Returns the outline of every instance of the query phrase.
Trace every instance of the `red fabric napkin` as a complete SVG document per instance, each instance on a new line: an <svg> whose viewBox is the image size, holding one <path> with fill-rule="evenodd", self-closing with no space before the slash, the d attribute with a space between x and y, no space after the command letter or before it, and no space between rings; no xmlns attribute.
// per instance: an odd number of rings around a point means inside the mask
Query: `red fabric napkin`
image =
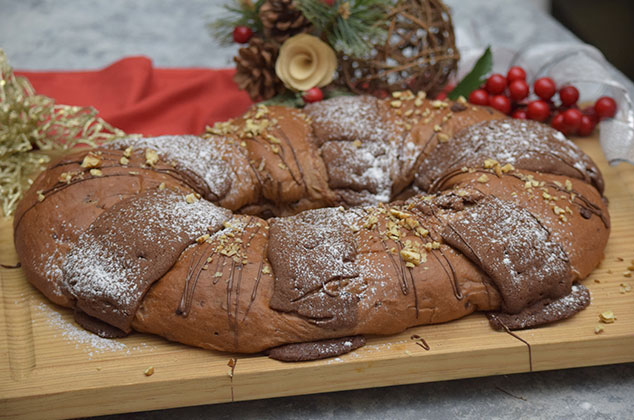
<svg viewBox="0 0 634 420"><path fill-rule="evenodd" d="M26 76L34 87L36 92L54 98L58 104L92 106L99 111L99 116L114 126L130 134L137 133L149 136L165 134L202 134L206 125L243 114L252 103L247 94L239 89L232 79L235 69L203 69L199 68L177 69L154 68L150 59L146 57L129 57L118 61L99 71L73 71L37 72L15 71L16 75Z"/></svg>

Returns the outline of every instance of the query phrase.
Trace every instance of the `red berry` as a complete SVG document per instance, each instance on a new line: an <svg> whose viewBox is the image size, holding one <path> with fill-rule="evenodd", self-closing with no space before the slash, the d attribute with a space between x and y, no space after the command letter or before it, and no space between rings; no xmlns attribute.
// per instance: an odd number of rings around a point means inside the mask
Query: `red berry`
<svg viewBox="0 0 634 420"><path fill-rule="evenodd" d="M577 103L579 97L579 93L578 89L573 86L563 86L559 91L559 95L561 102L562 106L571 106Z"/></svg>
<svg viewBox="0 0 634 420"><path fill-rule="evenodd" d="M552 120L551 122L551 126L555 129L561 132L567 136L567 132L563 122L564 118L562 113L558 113Z"/></svg>
<svg viewBox="0 0 634 420"><path fill-rule="evenodd" d="M614 99L607 96L605 96L598 99L595 103L594 108L597 114L601 119L608 118L612 118L616 113L617 105Z"/></svg>
<svg viewBox="0 0 634 420"><path fill-rule="evenodd" d="M486 80L485 87L488 92L495 95L503 93L507 85L506 78L500 74L493 74Z"/></svg>
<svg viewBox="0 0 634 420"><path fill-rule="evenodd" d="M244 26L238 26L234 28L233 33L233 38L235 42L243 44L248 42L251 38L253 34L253 32L251 28Z"/></svg>
<svg viewBox="0 0 634 420"><path fill-rule="evenodd" d="M521 109L517 109L512 113L512 117L516 119L526 119L528 118L527 113L525 110Z"/></svg>
<svg viewBox="0 0 634 420"><path fill-rule="evenodd" d="M529 87L527 83L523 80L516 80L511 82L509 86L509 94L511 99L515 101L520 101L528 96L529 92Z"/></svg>
<svg viewBox="0 0 634 420"><path fill-rule="evenodd" d="M594 130L596 124L590 117L586 115L582 115L579 127L577 131L578 135L583 137L591 135Z"/></svg>
<svg viewBox="0 0 634 420"><path fill-rule="evenodd" d="M329 6L333 6L336 0L322 0L323 2L324 3L328 5Z"/></svg>
<svg viewBox="0 0 634 420"><path fill-rule="evenodd" d="M576 133L579 128L581 120L583 114L577 109L568 109L562 113L563 117L563 123L567 133L573 134Z"/></svg>
<svg viewBox="0 0 634 420"><path fill-rule="evenodd" d="M552 79L547 77L543 77L536 80L533 86L533 90L537 96L545 100L550 99L554 95L556 91L556 87L555 83Z"/></svg>
<svg viewBox="0 0 634 420"><path fill-rule="evenodd" d="M470 103L477 105L481 105L485 106L489 104L489 100L488 93L483 89L477 89L473 91L472 91L468 99Z"/></svg>
<svg viewBox="0 0 634 420"><path fill-rule="evenodd" d="M447 98L447 92L441 91L441 92L437 94L435 99L439 100L443 100Z"/></svg>
<svg viewBox="0 0 634 420"><path fill-rule="evenodd" d="M529 103L527 107L527 115L529 119L538 121L542 122L546 120L550 113L550 107L545 101L541 100L536 100Z"/></svg>
<svg viewBox="0 0 634 420"><path fill-rule="evenodd" d="M318 87L314 87L304 92L303 97L304 101L308 103L318 102L322 100L323 98L323 94L322 90Z"/></svg>
<svg viewBox="0 0 634 420"><path fill-rule="evenodd" d="M525 80L526 78L526 73L522 67L517 66L513 66L508 70L507 77L508 82L510 83L517 80Z"/></svg>
<svg viewBox="0 0 634 420"><path fill-rule="evenodd" d="M489 100L489 105L495 109L505 114L509 114L511 109L511 102L509 98L503 95L495 95Z"/></svg>

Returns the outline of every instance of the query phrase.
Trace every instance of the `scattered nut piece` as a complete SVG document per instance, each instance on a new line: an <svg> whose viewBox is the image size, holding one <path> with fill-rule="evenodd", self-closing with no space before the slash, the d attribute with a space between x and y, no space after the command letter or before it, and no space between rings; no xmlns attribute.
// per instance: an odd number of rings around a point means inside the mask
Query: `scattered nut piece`
<svg viewBox="0 0 634 420"><path fill-rule="evenodd" d="M145 150L145 162L148 166L153 167L157 162L158 164L159 158L158 154L155 150L148 148L146 149Z"/></svg>
<svg viewBox="0 0 634 420"><path fill-rule="evenodd" d="M63 183L70 184L72 179L72 174L69 172L63 172L58 179L58 181Z"/></svg>
<svg viewBox="0 0 634 420"><path fill-rule="evenodd" d="M127 158L130 158L131 154L132 154L133 148L134 147L130 146L126 148L123 153L123 156Z"/></svg>
<svg viewBox="0 0 634 420"><path fill-rule="evenodd" d="M121 165L127 165L129 163L129 159L127 157L123 156L122 156L119 161Z"/></svg>
<svg viewBox="0 0 634 420"><path fill-rule="evenodd" d="M40 202L44 201L45 197L43 193L43 190L38 190L37 193L38 201Z"/></svg>
<svg viewBox="0 0 634 420"><path fill-rule="evenodd" d="M402 259L413 266L416 266L420 264L421 258L421 254L411 249L407 249L403 248L400 252Z"/></svg>
<svg viewBox="0 0 634 420"><path fill-rule="evenodd" d="M197 243L200 244L204 243L206 240L210 238L210 236L209 234L205 234L198 237L196 240Z"/></svg>
<svg viewBox="0 0 634 420"><path fill-rule="evenodd" d="M487 183L489 180L488 176L486 174L482 174L478 179L477 177L477 182L482 183Z"/></svg>
<svg viewBox="0 0 634 420"><path fill-rule="evenodd" d="M360 148L362 144L360 140L357 139L353 141L353 146L356 148Z"/></svg>
<svg viewBox="0 0 634 420"><path fill-rule="evenodd" d="M434 132L438 132L437 133L441 131L442 129L437 123L433 128Z"/></svg>
<svg viewBox="0 0 634 420"><path fill-rule="evenodd" d="M163 182L159 185L158 189L160 190L164 190L166 186L165 182Z"/></svg>
<svg viewBox="0 0 634 420"><path fill-rule="evenodd" d="M84 157L84 158L81 164L82 169L83 168L93 168L97 167L101 164L101 160L100 157L91 152Z"/></svg>
<svg viewBox="0 0 634 420"><path fill-rule="evenodd" d="M390 102L390 105L394 108L400 108L402 105L402 101L398 100L394 100Z"/></svg>
<svg viewBox="0 0 634 420"><path fill-rule="evenodd" d="M265 264L262 269L262 273L265 274L270 274L271 272L271 267L267 264Z"/></svg>
<svg viewBox="0 0 634 420"><path fill-rule="evenodd" d="M196 202L200 199L200 196L198 194L194 193L189 193L191 194L186 195L185 199L188 204L192 204Z"/></svg>
<svg viewBox="0 0 634 420"><path fill-rule="evenodd" d="M570 180L568 179L566 179L564 184L567 191L572 191L572 184Z"/></svg>
<svg viewBox="0 0 634 420"><path fill-rule="evenodd" d="M612 311L604 311L599 315L600 321L607 324L614 323L616 319L616 317Z"/></svg>
<svg viewBox="0 0 634 420"><path fill-rule="evenodd" d="M144 374L145 376L149 376L153 375L154 371L154 367L152 365L144 370Z"/></svg>
<svg viewBox="0 0 634 420"><path fill-rule="evenodd" d="M91 175L95 177L101 177L103 175L101 170L97 169L91 169L90 172Z"/></svg>
<svg viewBox="0 0 634 420"><path fill-rule="evenodd" d="M598 324L600 325L595 326L594 331L595 334L599 334L605 331L603 325Z"/></svg>
<svg viewBox="0 0 634 420"><path fill-rule="evenodd" d="M438 139L440 143L445 143L449 141L449 136L446 134L442 133L438 133Z"/></svg>

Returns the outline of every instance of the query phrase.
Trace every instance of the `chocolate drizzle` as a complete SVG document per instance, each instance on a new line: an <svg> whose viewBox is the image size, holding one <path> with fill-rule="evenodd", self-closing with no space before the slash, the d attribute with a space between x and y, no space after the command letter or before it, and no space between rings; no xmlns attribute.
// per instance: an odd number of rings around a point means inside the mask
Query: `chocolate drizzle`
<svg viewBox="0 0 634 420"><path fill-rule="evenodd" d="M175 262L186 247L205 231L218 229L231 213L203 200L189 204L183 195L167 189L161 191L148 191L119 202L99 216L79 238L76 245L69 251L62 267L64 292L75 301L76 308L90 316L96 318L125 332L130 332L130 325L141 300L151 285L163 275Z"/></svg>
<svg viewBox="0 0 634 420"><path fill-rule="evenodd" d="M545 298L555 298L569 293L572 280L572 274L568 257L561 245L550 241L550 232L528 211L492 196L485 196L463 214L461 218L448 223L442 234L443 239L449 244L459 250L491 277L503 297L502 311L512 313L519 312L528 305Z"/></svg>

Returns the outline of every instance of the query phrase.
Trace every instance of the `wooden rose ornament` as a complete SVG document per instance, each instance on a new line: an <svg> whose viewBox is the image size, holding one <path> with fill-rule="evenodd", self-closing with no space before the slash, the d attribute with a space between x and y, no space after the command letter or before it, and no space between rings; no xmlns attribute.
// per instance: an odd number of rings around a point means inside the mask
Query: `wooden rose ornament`
<svg viewBox="0 0 634 420"><path fill-rule="evenodd" d="M289 89L297 91L305 91L316 86L322 87L332 82L337 64L336 56L332 48L315 36L304 34L300 34L290 38L281 46L275 69L277 75Z"/></svg>

